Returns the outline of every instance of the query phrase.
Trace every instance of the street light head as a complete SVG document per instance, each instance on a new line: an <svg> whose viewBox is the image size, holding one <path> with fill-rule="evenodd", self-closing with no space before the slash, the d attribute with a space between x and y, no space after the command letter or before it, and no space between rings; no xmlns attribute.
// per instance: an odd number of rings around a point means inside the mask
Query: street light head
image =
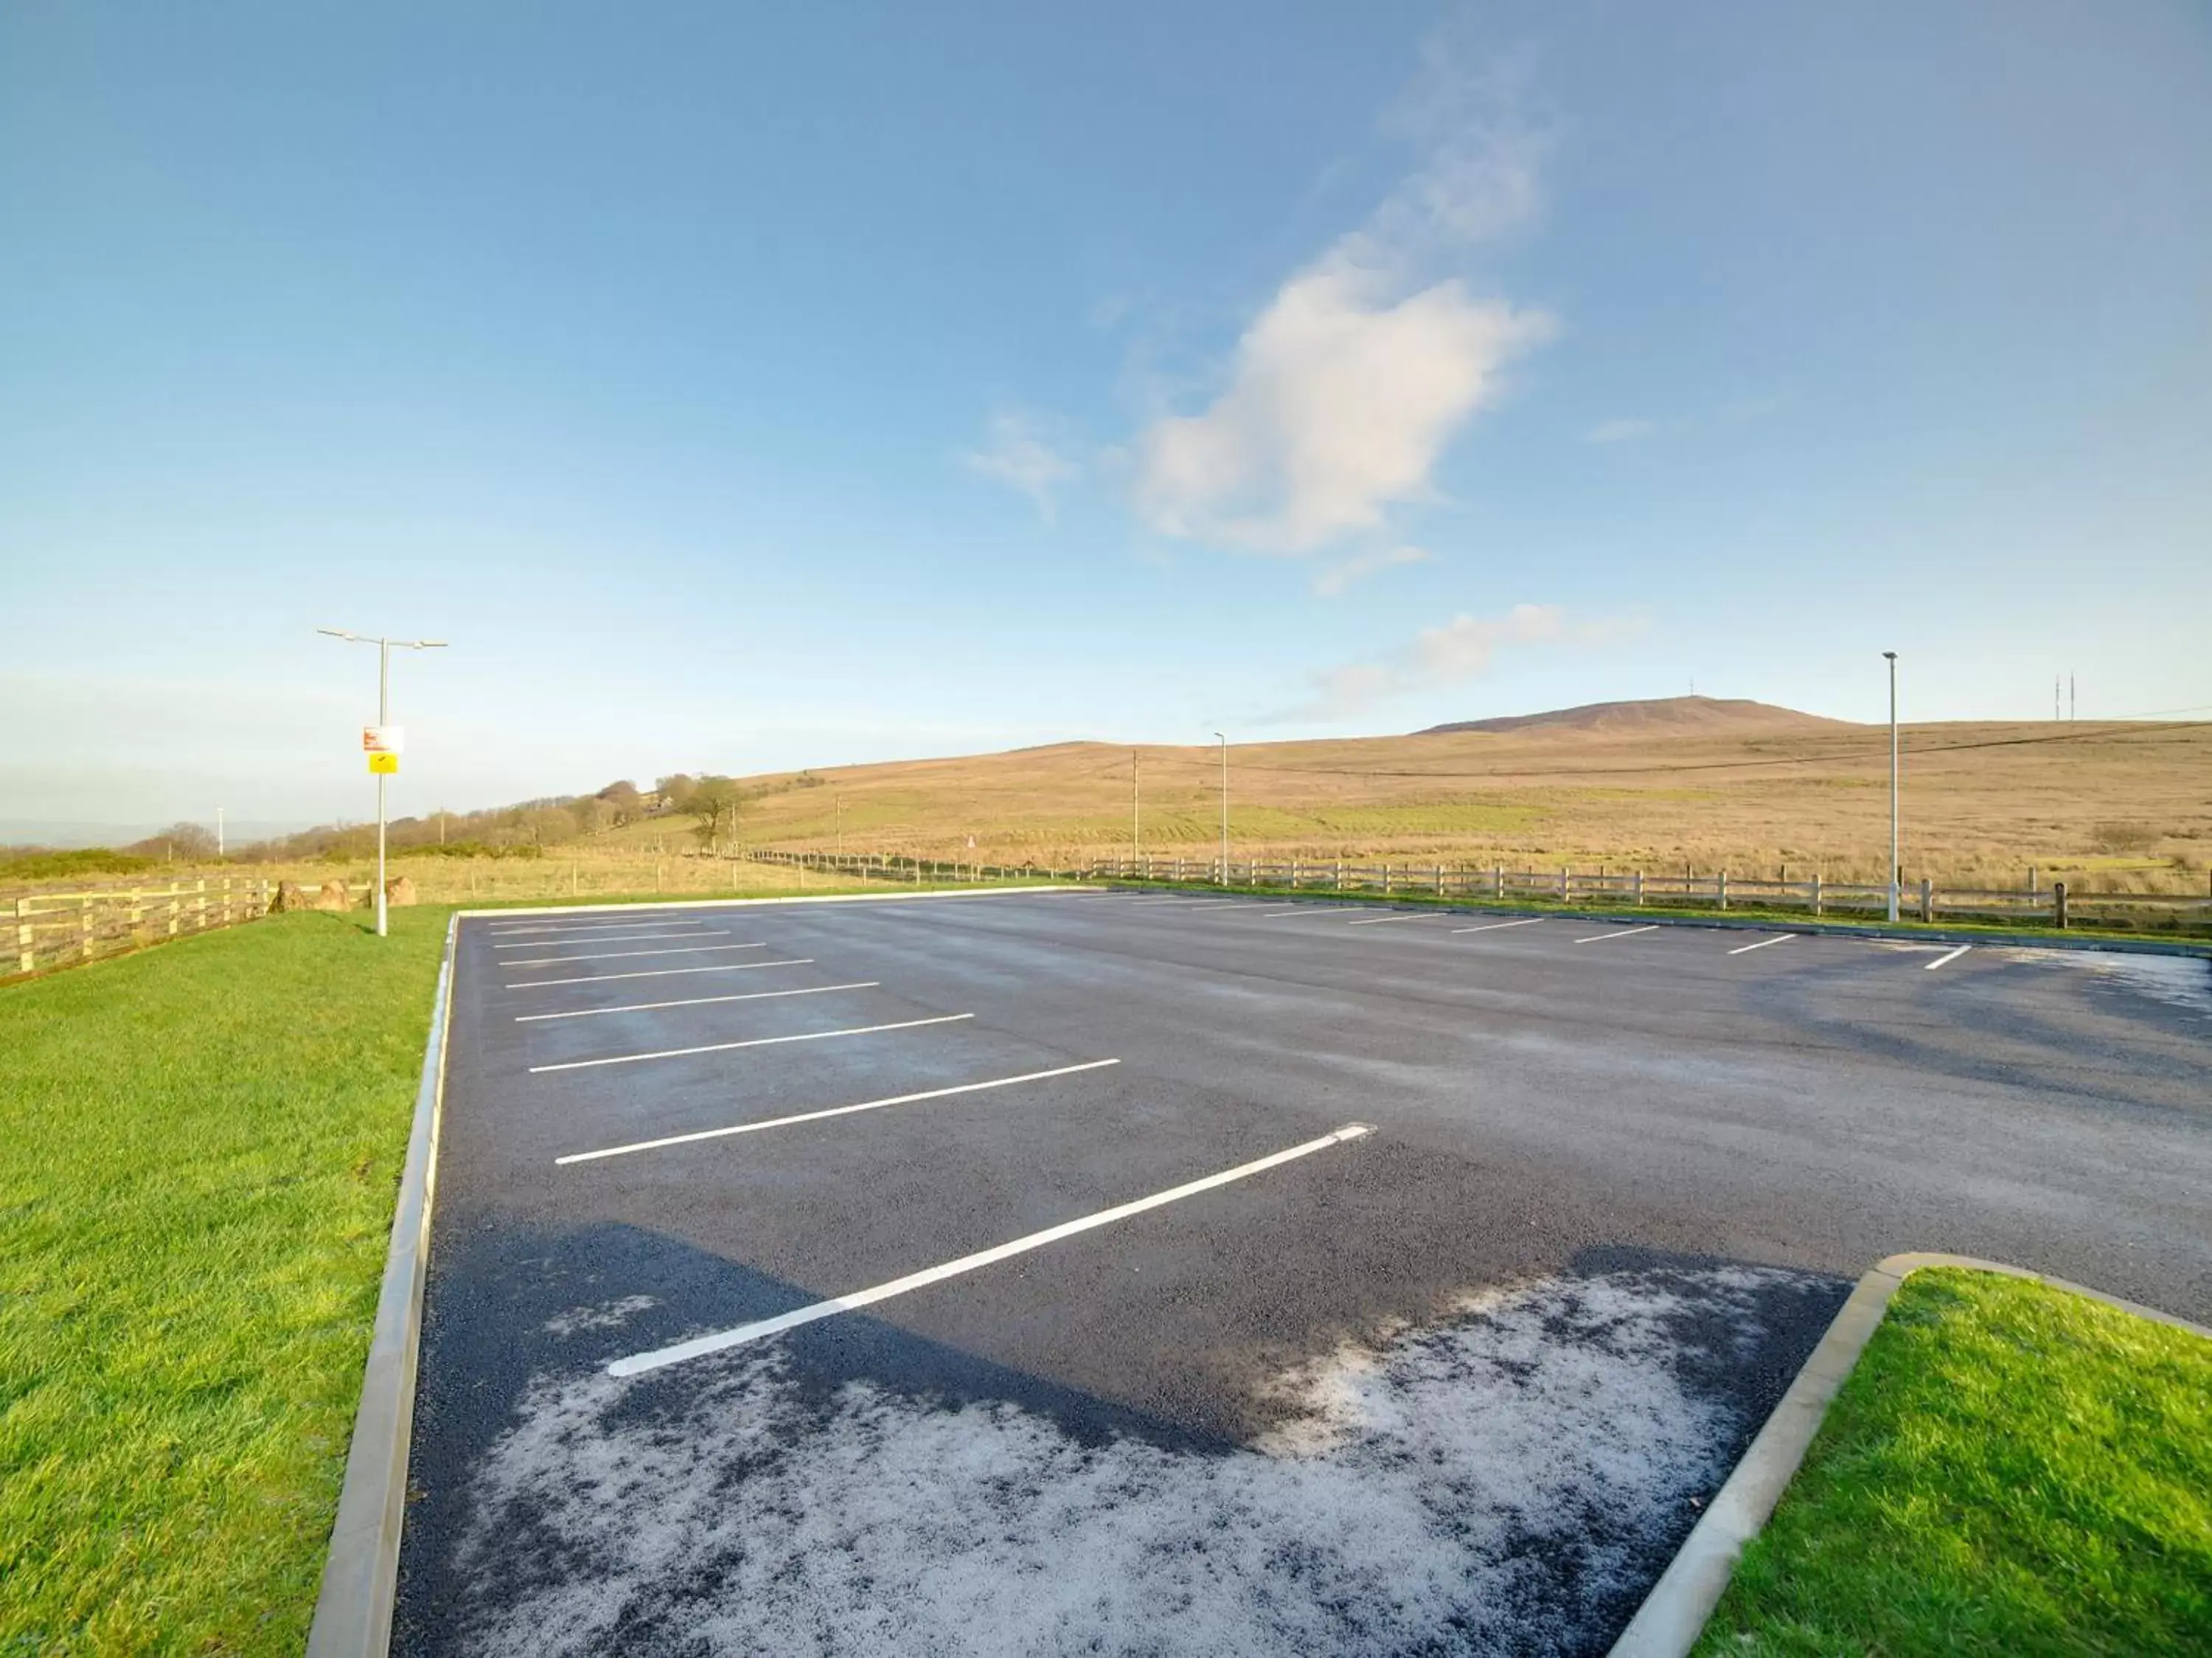
<svg viewBox="0 0 2212 1658"><path fill-rule="evenodd" d="M410 642L411 648L419 649L447 648L447 642L433 640Z"/></svg>
<svg viewBox="0 0 2212 1658"><path fill-rule="evenodd" d="M359 637L347 631L327 628L318 628L314 631L319 634L348 641L356 640Z"/></svg>
<svg viewBox="0 0 2212 1658"><path fill-rule="evenodd" d="M1886 659L1894 662L1898 657L1898 653L1894 651L1885 651L1881 653Z"/></svg>

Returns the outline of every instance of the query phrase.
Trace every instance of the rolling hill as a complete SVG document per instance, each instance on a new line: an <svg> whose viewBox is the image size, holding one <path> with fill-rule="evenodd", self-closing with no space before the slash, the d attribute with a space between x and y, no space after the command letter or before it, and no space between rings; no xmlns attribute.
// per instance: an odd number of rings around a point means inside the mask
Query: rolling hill
<svg viewBox="0 0 2212 1658"><path fill-rule="evenodd" d="M1858 728L1847 722L1747 699L1721 699L1692 695L1656 699L1605 702L1526 715L1490 717L1437 725L1412 734L1420 737L1465 733L1584 732L1602 735L1664 736L1784 730L1848 730Z"/></svg>

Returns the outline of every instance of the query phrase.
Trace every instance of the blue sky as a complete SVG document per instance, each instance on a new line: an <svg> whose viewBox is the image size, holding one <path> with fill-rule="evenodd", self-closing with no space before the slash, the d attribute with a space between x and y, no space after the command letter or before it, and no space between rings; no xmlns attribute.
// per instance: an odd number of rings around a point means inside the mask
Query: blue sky
<svg viewBox="0 0 2212 1658"><path fill-rule="evenodd" d="M2190 3L1792 5L639 6L445 3L15 6L0 12L1 819L316 819L366 809L355 727L373 710L373 661L315 625L451 639L395 669L410 747L394 809L469 806L684 768L744 771L1091 738L1164 742L1345 735L1687 688L1879 718L1882 649L1903 652L1910 716L2047 716L2052 674L2075 673L2085 717L2212 704L2212 14Z"/></svg>

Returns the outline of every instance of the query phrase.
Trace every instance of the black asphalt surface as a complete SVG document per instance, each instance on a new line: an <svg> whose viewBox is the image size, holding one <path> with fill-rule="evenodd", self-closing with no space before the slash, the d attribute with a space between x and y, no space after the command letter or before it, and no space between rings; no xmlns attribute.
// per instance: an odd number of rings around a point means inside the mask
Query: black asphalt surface
<svg viewBox="0 0 2212 1658"><path fill-rule="evenodd" d="M1987 1255L2206 1320L2212 1309L2212 967L2203 961L1976 948L1936 966L1942 948L1717 930L1337 908L1321 903L1042 893L471 919L460 930L397 1649L404 1653L1102 1650L1601 1651L1863 1269L1905 1248ZM1354 1122L1369 1136L740 1350L611 1383L608 1362L872 1286L1296 1146ZM1111 1058L1114 1067L565 1166L564 1155ZM1470 1389L1515 1383L1558 1412L1508 1456L1509 1399L1409 1476L1404 1439ZM1297 1532L1387 1490L1418 1562L1360 1563L1357 1528L1307 1557ZM1278 1454L1341 1393L1375 1419L1315 1463ZM1170 1566L1126 1521L1219 1504ZM1577 1405L1609 1389L1589 1434L1644 1433L1630 1450L1565 1467ZM886 1025L904 1028L553 1071L532 1067ZM1546 1464L1541 1489L1507 1502L1516 1459ZM522 1021L521 1016L739 996L752 998ZM1124 1483L1076 1515L1066 1493L1108 1474ZM1382 1424L1393 1399L1422 1400L1414 1426Z"/></svg>

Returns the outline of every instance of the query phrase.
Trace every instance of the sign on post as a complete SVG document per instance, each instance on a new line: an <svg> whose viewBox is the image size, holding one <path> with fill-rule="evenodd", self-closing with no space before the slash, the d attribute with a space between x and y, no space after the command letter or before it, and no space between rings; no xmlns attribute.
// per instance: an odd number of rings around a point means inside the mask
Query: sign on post
<svg viewBox="0 0 2212 1658"><path fill-rule="evenodd" d="M398 725L367 725L362 728L362 748L370 754L388 753L396 756L404 751L404 728Z"/></svg>
<svg viewBox="0 0 2212 1658"><path fill-rule="evenodd" d="M391 775L398 773L399 768L399 756L396 752L371 752L368 756L368 770L372 774Z"/></svg>

